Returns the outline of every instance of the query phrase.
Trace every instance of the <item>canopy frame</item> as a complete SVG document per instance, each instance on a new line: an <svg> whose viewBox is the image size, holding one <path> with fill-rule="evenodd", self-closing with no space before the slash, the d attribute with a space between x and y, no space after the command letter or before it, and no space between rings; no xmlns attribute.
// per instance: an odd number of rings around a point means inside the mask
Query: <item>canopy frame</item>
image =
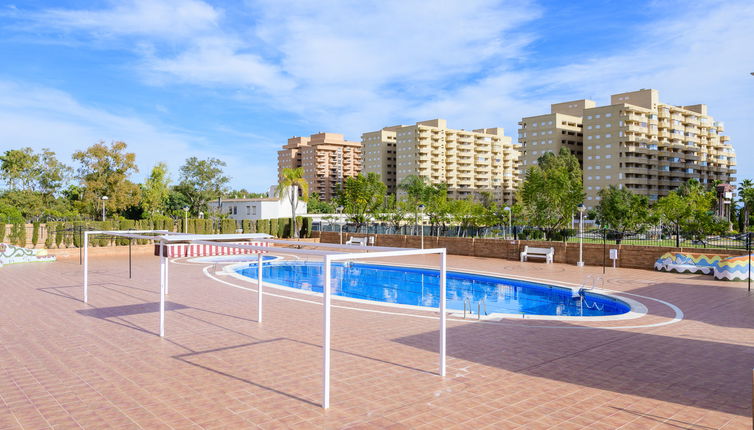
<svg viewBox="0 0 754 430"><path fill-rule="evenodd" d="M439 349L439 376L446 377L447 314L446 310L447 294L446 288L447 274L447 252L445 248L422 249L316 243L254 237L255 235L232 234L226 235L201 235L174 233L163 230L114 230L112 231L85 231L83 247L83 301L88 304L88 239L90 235L104 234L132 239L143 239L152 240L159 244L160 264L160 324L159 337L165 337L165 298L168 293L169 279L169 263L165 245L172 242L186 242L192 244L207 244L224 247L270 252L271 247L224 242L218 240L252 240L272 245L295 246L297 248L279 248L283 252L287 254L322 257L324 265L323 302L323 382L322 407L326 409L330 407L331 340L332 264L337 261L435 254L439 254L440 290L439 316L440 324ZM260 251L257 260L257 322L261 324L263 316L263 257ZM314 247L326 249L302 249L302 247ZM202 236L208 240L195 239Z"/></svg>

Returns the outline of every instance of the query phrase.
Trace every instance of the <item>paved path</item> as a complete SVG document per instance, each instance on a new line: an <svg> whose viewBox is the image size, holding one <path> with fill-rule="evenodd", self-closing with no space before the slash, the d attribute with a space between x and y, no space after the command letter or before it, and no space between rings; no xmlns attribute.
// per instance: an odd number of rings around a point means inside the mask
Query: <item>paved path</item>
<svg viewBox="0 0 754 430"><path fill-rule="evenodd" d="M316 298L267 289L279 296L265 297L265 322L256 323L256 294L209 279L202 271L207 265L172 264L165 339L158 336L158 258L141 255L134 260L134 278L129 280L124 257L92 258L90 304L81 303L81 268L76 259L47 263L7 266L0 270L0 429L75 428L213 428L486 429L578 429L751 429L751 393L754 358L754 301L743 284L712 281L711 277L608 268L607 288L662 300L678 305L685 315L680 323L638 328L582 329L586 326L614 327L663 324L673 320L674 310L658 301L637 298L649 308L649 315L637 320L587 324L517 320L489 323L452 320L448 327L448 377L437 377L437 322L428 312L415 316L390 309L334 301L333 338L331 410L321 410L321 308ZM587 273L601 273L601 269L449 256L450 267L579 283ZM432 257L410 259L415 264L436 264Z"/></svg>

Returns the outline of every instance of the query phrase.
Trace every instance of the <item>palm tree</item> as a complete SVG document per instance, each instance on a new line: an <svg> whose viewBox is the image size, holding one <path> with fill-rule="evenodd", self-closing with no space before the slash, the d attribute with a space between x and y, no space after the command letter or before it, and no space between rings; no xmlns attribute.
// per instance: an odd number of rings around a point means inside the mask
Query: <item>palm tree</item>
<svg viewBox="0 0 754 430"><path fill-rule="evenodd" d="M739 189L739 195L740 201L744 206L744 221L743 230L744 232L748 231L749 223L749 217L751 209L754 204L754 183L751 179L746 179L741 182Z"/></svg>
<svg viewBox="0 0 754 430"><path fill-rule="evenodd" d="M301 194L300 200L307 201L309 194L309 187L308 183L303 177L303 168L284 168L281 175L281 179L275 191L276 197L283 198L287 194L291 204L291 225L292 229L291 236L298 239L298 231L296 223L296 211L299 199L299 189L301 190Z"/></svg>

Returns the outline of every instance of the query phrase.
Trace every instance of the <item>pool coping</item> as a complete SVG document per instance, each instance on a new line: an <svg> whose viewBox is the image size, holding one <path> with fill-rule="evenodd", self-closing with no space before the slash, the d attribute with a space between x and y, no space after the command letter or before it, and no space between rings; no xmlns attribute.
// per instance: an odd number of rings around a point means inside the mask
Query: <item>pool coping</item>
<svg viewBox="0 0 754 430"><path fill-rule="evenodd" d="M629 306L630 310L624 314L605 316L570 316L494 313L482 316L468 314L465 319L463 311L455 310L448 310L448 315L455 318L472 321L498 321L516 319L571 322L599 322L628 320L640 318L648 314L648 308L641 302L624 296L618 291L594 288L588 291L624 302ZM431 307L382 302L341 296L333 294L332 299L361 304L389 307L408 310L437 313L440 309ZM543 285L566 289L577 292L580 286L573 287L565 284L576 285L571 283L555 282L550 280L499 274L483 271L467 270L460 271L453 269L454 272L465 273L528 281L535 280L549 282ZM236 273L236 269L246 266L251 262L228 262L218 274L226 275L249 283L256 284L256 279ZM263 285L286 291L313 296L321 297L322 293L277 284L263 280ZM407 264L401 264L407 267L433 269L433 267L423 265ZM387 263L371 262L367 264L391 266L396 263ZM287 260L282 257L271 261L276 262Z"/></svg>

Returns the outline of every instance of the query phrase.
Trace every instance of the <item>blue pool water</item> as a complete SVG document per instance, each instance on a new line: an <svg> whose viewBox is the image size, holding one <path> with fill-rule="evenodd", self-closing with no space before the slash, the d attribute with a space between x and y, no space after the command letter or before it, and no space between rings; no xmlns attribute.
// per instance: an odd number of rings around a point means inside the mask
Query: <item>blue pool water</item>
<svg viewBox="0 0 754 430"><path fill-rule="evenodd" d="M477 303L484 299L487 313L574 316L595 316L616 315L628 312L630 308L625 302L605 296L586 292L583 299L574 299L570 289L516 280L448 271L447 276L447 307L452 310L463 310L465 301L469 299L475 313L477 308ZM334 295L382 302L439 308L439 271L434 270L356 263L347 264L333 263L332 274L332 289ZM263 264L263 281L308 291L322 292L323 276L323 262L278 261ZM237 270L240 274L255 279L257 275L256 263Z"/></svg>

